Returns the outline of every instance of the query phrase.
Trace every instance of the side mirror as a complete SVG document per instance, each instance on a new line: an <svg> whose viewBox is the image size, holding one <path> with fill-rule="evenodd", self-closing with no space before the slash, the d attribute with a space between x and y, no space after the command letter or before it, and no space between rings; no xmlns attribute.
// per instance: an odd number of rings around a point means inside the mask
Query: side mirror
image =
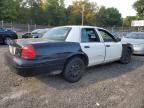
<svg viewBox="0 0 144 108"><path fill-rule="evenodd" d="M117 38L117 41L120 42L121 40L121 38Z"/></svg>

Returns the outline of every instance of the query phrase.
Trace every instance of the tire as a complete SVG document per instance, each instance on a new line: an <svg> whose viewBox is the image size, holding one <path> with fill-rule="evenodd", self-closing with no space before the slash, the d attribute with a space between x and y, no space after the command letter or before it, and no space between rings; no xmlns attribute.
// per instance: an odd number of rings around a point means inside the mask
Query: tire
<svg viewBox="0 0 144 108"><path fill-rule="evenodd" d="M85 65L82 59L81 59L77 57L70 59L66 65L62 74L64 79L69 82L72 83L78 82L82 77L85 70Z"/></svg>
<svg viewBox="0 0 144 108"><path fill-rule="evenodd" d="M130 48L125 48L122 53L122 58L121 56L120 62L123 64L127 64L131 62L131 60L132 52Z"/></svg>
<svg viewBox="0 0 144 108"><path fill-rule="evenodd" d="M4 39L4 44L8 45L11 39L7 37Z"/></svg>

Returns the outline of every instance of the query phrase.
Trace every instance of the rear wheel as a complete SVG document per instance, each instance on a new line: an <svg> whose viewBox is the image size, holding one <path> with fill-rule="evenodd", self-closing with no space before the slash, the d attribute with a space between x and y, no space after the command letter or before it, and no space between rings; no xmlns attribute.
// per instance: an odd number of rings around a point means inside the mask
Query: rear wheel
<svg viewBox="0 0 144 108"><path fill-rule="evenodd" d="M127 64L130 63L132 54L132 52L130 48L125 48L127 49L123 50L121 60L120 58L120 62L123 64Z"/></svg>
<svg viewBox="0 0 144 108"><path fill-rule="evenodd" d="M7 44L5 45L9 44L9 43L11 39L7 37L4 39L4 44Z"/></svg>
<svg viewBox="0 0 144 108"><path fill-rule="evenodd" d="M83 74L85 69L85 65L82 59L81 59L77 57L70 59L68 63L67 63L65 68L63 72L63 76L65 80L72 83L76 82L80 80Z"/></svg>

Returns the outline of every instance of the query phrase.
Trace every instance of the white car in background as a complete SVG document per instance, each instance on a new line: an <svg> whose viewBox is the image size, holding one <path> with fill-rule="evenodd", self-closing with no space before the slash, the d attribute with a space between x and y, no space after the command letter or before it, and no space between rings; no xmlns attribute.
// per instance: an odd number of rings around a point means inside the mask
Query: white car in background
<svg viewBox="0 0 144 108"><path fill-rule="evenodd" d="M132 53L136 54L140 54L144 55L144 32L133 32L129 33L126 37L122 38L121 42L122 40L122 43L128 43L132 44L134 52Z"/></svg>
<svg viewBox="0 0 144 108"><path fill-rule="evenodd" d="M22 35L22 38L40 38L46 33L49 31L49 28L44 28L46 29L38 29L31 31L33 32L28 32Z"/></svg>

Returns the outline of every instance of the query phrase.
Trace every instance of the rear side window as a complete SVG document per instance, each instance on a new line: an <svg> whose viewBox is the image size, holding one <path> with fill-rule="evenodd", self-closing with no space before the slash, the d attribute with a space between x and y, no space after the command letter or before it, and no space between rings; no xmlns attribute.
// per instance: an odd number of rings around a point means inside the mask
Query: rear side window
<svg viewBox="0 0 144 108"><path fill-rule="evenodd" d="M47 38L51 40L54 40L65 41L65 40L71 29L71 27L56 27L58 28L53 28L48 31L48 32L42 37Z"/></svg>
<svg viewBox="0 0 144 108"><path fill-rule="evenodd" d="M98 35L95 30L96 29L90 28L83 28L81 31L81 42L100 42L99 36Z"/></svg>

